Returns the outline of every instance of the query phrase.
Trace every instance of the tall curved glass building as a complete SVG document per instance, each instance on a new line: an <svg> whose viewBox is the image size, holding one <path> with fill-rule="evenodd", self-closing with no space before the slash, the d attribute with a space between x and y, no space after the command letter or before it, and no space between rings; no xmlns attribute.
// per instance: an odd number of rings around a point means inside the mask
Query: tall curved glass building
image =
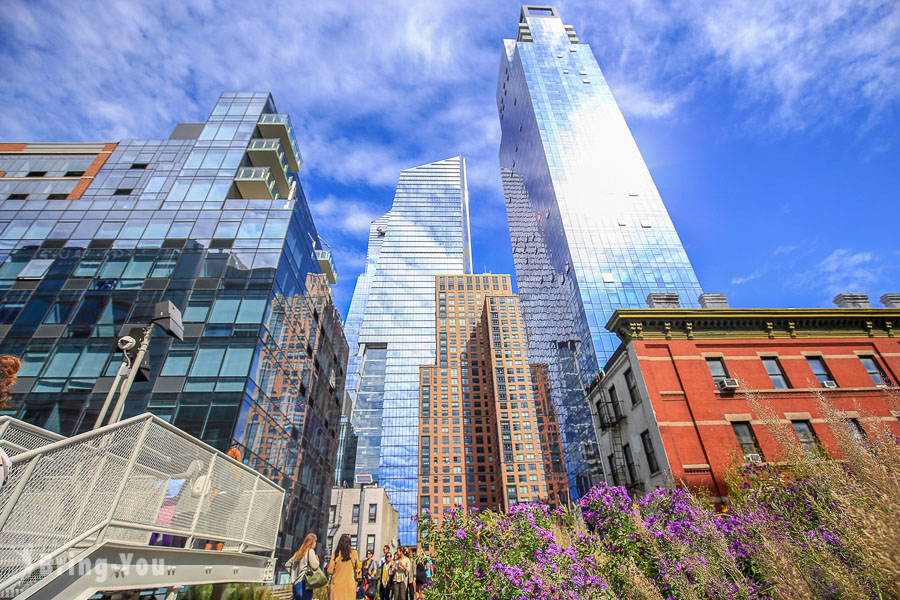
<svg viewBox="0 0 900 600"><path fill-rule="evenodd" d="M346 387L354 398L352 424L358 437L356 472L371 474L374 481L385 488L400 517L400 544L416 544L416 525L410 519L417 511L417 477L419 409L419 365L435 363L435 276L439 274L471 274L467 184L464 158L458 156L401 171L391 210L371 223L366 270L358 279L347 320L346 331L350 352Z"/></svg>
<svg viewBox="0 0 900 600"><path fill-rule="evenodd" d="M580 43L572 27L563 23L555 7L525 5L522 9L516 39L504 40L497 87L497 104L503 133L499 155L519 293L528 322L531 362L548 364L572 495L577 497L598 480L602 472L584 392L619 343L603 326L614 309L643 306L647 295L654 292L678 293L686 306L693 306L702 290L690 262L631 133L589 46Z"/></svg>

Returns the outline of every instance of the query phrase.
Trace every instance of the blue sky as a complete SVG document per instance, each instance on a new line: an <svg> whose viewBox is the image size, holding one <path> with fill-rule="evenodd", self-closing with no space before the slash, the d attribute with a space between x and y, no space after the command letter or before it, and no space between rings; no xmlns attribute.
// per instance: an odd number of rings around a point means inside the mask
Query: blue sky
<svg viewBox="0 0 900 600"><path fill-rule="evenodd" d="M221 90L271 90L280 111L291 113L305 161L302 177L321 235L333 246L340 280L334 292L345 316L357 274L363 269L368 221L389 209L399 170L462 153L468 160L475 269L513 272L498 166L499 128L494 95L503 37L515 36L519 2L492 1L218 3L214 2L44 2L5 0L0 18L0 141L112 141L124 138L165 138L176 123L204 120ZM726 292L733 307L830 306L834 293L867 292L874 302L884 292L900 292L900 245L896 239L900 183L900 3L880 0L591 1L556 2L563 18L592 47L642 151L706 292Z"/></svg>

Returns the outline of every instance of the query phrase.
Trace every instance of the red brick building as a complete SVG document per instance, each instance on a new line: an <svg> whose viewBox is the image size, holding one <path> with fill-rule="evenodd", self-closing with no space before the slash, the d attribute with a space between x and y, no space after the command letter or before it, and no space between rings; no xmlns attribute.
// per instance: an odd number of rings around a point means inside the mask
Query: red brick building
<svg viewBox="0 0 900 600"><path fill-rule="evenodd" d="M436 320L437 364L420 367L419 511L430 510L440 522L442 513L456 504L469 508L505 510L510 503L542 501L554 504L568 495L554 411L550 410L549 383L544 365L529 365L525 324L517 296L513 293L509 275L439 275L436 280Z"/></svg>
<svg viewBox="0 0 900 600"><path fill-rule="evenodd" d="M608 483L645 489L680 481L709 491L715 499L726 495L725 472L739 462L779 460L778 452L761 419L749 406L745 392L753 392L768 402L785 424L790 422L803 445L821 444L827 450L835 444L816 403L815 393L821 393L864 434L874 421L886 422L900 436L898 395L890 389L900 381L900 339L894 329L900 325L900 309L887 294L884 308L869 308L867 301L856 302L857 308L813 309L729 309L723 301L703 303L710 308L679 309L676 298L669 308L617 310L605 326L623 341L589 394Z"/></svg>

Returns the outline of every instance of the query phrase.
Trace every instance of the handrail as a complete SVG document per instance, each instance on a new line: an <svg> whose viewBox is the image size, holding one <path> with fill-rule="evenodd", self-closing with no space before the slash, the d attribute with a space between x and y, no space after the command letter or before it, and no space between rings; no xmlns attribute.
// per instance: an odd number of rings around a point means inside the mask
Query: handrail
<svg viewBox="0 0 900 600"><path fill-rule="evenodd" d="M285 490L258 472L148 412L101 428L31 449L12 457L8 485L0 489L0 591L18 582L17 593L41 580L32 574L36 568L96 534L90 543L94 549L110 543L149 548L148 541L165 536L188 540L187 548L205 539L228 544L228 549L240 553L270 553L275 549Z"/></svg>
<svg viewBox="0 0 900 600"><path fill-rule="evenodd" d="M14 575L0 582L0 591L4 590L31 574L37 568L43 563L48 563L63 553L69 550L80 542L88 538L102 528L108 523L102 523L74 538L67 543L51 553L42 557L38 560L34 561Z"/></svg>

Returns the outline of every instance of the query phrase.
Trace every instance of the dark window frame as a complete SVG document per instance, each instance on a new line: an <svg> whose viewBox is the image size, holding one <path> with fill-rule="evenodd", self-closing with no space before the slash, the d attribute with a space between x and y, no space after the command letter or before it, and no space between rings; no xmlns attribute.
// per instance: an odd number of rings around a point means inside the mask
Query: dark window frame
<svg viewBox="0 0 900 600"><path fill-rule="evenodd" d="M823 382L828 381L834 382L836 386L837 384L836 380L833 376L823 356L807 356L806 358L808 366L809 366L820 387L825 387ZM813 364L817 364L821 366L821 372L817 372Z"/></svg>
<svg viewBox="0 0 900 600"><path fill-rule="evenodd" d="M635 406L641 402L641 399L636 380L632 369L628 368L624 373L626 383L631 401L632 406Z"/></svg>
<svg viewBox="0 0 900 600"><path fill-rule="evenodd" d="M745 462L749 462L748 455L753 454L758 454L764 463L764 456L750 421L736 421L731 423L735 437L740 448ZM747 436L742 437L739 428L746 427Z"/></svg>
<svg viewBox="0 0 900 600"><path fill-rule="evenodd" d="M874 355L860 355L858 358L876 386L881 387L890 386L891 382L886 373ZM871 369L866 364L866 360L871 361Z"/></svg>
<svg viewBox="0 0 900 600"><path fill-rule="evenodd" d="M803 449L817 455L822 455L822 448L818 436L809 420L802 419L791 421L792 426ZM801 433L807 433L810 435L801 435ZM800 432L803 428L807 432Z"/></svg>
<svg viewBox="0 0 900 600"><path fill-rule="evenodd" d="M730 374L723 357L705 357L705 362L711 376L715 385L718 386L719 382L725 379L730 378ZM717 364L721 366L723 374L714 374L712 367L713 364Z"/></svg>
<svg viewBox="0 0 900 600"><path fill-rule="evenodd" d="M649 471L651 475L655 474L660 472L661 468L657 459L655 449L650 434L650 430L646 430L641 433L641 440L645 455L647 459Z"/></svg>
<svg viewBox="0 0 900 600"><path fill-rule="evenodd" d="M771 382L775 389L791 389L792 387L791 383L786 375L778 357L776 356L761 356L761 361ZM769 366L774 366L775 372L773 373ZM781 387L779 385L779 378L780 378Z"/></svg>

